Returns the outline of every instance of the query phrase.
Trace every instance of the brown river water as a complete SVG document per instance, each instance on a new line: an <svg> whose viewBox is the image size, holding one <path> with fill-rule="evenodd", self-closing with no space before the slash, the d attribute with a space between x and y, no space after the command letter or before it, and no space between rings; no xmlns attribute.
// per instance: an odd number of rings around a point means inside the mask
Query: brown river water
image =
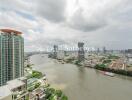
<svg viewBox="0 0 132 100"><path fill-rule="evenodd" d="M97 70L83 67L78 67L74 65L70 64L61 64L58 62L52 59L50 59L45 55L41 54L37 54L30 57L30 62L35 65L34 66L35 69L45 73L51 86L61 90L68 96L69 100L132 100L132 77L128 77L120 75L116 75L115 77L106 76L100 73Z"/></svg>

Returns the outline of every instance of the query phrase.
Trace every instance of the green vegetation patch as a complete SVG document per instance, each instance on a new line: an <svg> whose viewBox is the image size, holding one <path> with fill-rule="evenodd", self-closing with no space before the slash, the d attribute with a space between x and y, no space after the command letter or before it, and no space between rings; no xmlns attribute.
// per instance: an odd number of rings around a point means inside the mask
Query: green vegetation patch
<svg viewBox="0 0 132 100"><path fill-rule="evenodd" d="M71 63L76 59L74 58L69 58L67 59L66 60L67 63Z"/></svg>
<svg viewBox="0 0 132 100"><path fill-rule="evenodd" d="M47 88L45 92L46 94L45 99L48 100L68 100L68 97L64 95L62 91L60 90L56 90L53 88Z"/></svg>
<svg viewBox="0 0 132 100"><path fill-rule="evenodd" d="M43 76L43 74L41 72L37 71L33 70L35 71L32 71L31 79L32 78L42 78Z"/></svg>
<svg viewBox="0 0 132 100"><path fill-rule="evenodd" d="M103 61L104 64L111 63L111 60L109 59Z"/></svg>
<svg viewBox="0 0 132 100"><path fill-rule="evenodd" d="M76 60L74 64L80 66L82 65L80 63L82 62L78 60L77 61Z"/></svg>
<svg viewBox="0 0 132 100"><path fill-rule="evenodd" d="M119 59L121 57L114 55L110 55L109 54L108 59Z"/></svg>
<svg viewBox="0 0 132 100"><path fill-rule="evenodd" d="M104 64L99 64L95 65L95 68L104 68L108 67Z"/></svg>
<svg viewBox="0 0 132 100"><path fill-rule="evenodd" d="M40 82L38 83L36 83L34 87L34 88L38 88L41 84Z"/></svg>

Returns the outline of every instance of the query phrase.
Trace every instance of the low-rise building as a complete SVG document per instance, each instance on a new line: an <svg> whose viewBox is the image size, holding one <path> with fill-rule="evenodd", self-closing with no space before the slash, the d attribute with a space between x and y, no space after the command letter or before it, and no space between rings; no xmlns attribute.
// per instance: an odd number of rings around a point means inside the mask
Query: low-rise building
<svg viewBox="0 0 132 100"><path fill-rule="evenodd" d="M119 70L125 70L126 68L126 63L123 63L125 62L121 59L117 59L119 60L112 61L110 65L109 64L109 68L117 70L121 69Z"/></svg>
<svg viewBox="0 0 132 100"><path fill-rule="evenodd" d="M44 90L43 88L37 88L37 89L30 93L29 94L29 100L44 100L45 95Z"/></svg>
<svg viewBox="0 0 132 100"><path fill-rule="evenodd" d="M27 82L25 78L21 78L13 80L7 82L7 84L1 87L0 88L0 100L25 100L28 96L27 87L27 83L25 82Z"/></svg>
<svg viewBox="0 0 132 100"><path fill-rule="evenodd" d="M37 100L36 94L31 92L30 94L29 92L29 100Z"/></svg>

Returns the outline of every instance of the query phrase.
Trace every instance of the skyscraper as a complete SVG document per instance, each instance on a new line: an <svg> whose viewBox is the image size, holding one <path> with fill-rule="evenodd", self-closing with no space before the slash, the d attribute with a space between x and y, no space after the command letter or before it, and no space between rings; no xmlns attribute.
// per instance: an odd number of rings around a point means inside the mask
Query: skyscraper
<svg viewBox="0 0 132 100"><path fill-rule="evenodd" d="M85 57L84 52L84 46L83 48L84 44L85 43L79 42L78 45L78 50L79 48L78 53L78 59L79 61L83 61Z"/></svg>
<svg viewBox="0 0 132 100"><path fill-rule="evenodd" d="M57 58L58 46L56 45L54 45L54 50L53 54L54 52L53 56L55 57L52 57L56 59Z"/></svg>
<svg viewBox="0 0 132 100"><path fill-rule="evenodd" d="M24 75L24 40L22 36L21 35L22 33L21 32L9 29L0 29L0 86L6 84L7 81L12 80L16 78L18 78Z"/></svg>
<svg viewBox="0 0 132 100"><path fill-rule="evenodd" d="M106 54L106 49L107 48L103 47L103 53Z"/></svg>

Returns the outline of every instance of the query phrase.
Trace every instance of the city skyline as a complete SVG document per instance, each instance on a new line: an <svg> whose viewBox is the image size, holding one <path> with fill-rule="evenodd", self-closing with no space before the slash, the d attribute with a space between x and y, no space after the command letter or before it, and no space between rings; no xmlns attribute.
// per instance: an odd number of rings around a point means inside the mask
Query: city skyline
<svg viewBox="0 0 132 100"><path fill-rule="evenodd" d="M132 39L131 41L132 33L131 24L132 16L131 12L132 10L132 6L131 8L132 1L130 0L100 0L102 1L96 0L56 0L58 1L50 0L33 0L35 1L29 0L0 0L0 20L1 18L0 24L0 28L9 28L21 31L26 34L23 35L25 39L25 51L39 50L43 50L45 47L54 45L54 44L58 45L62 45L65 44L70 46L75 45L80 41L83 42L89 46L96 47L102 47L104 46L109 49L127 49L132 48L131 43L132 45Z"/></svg>

